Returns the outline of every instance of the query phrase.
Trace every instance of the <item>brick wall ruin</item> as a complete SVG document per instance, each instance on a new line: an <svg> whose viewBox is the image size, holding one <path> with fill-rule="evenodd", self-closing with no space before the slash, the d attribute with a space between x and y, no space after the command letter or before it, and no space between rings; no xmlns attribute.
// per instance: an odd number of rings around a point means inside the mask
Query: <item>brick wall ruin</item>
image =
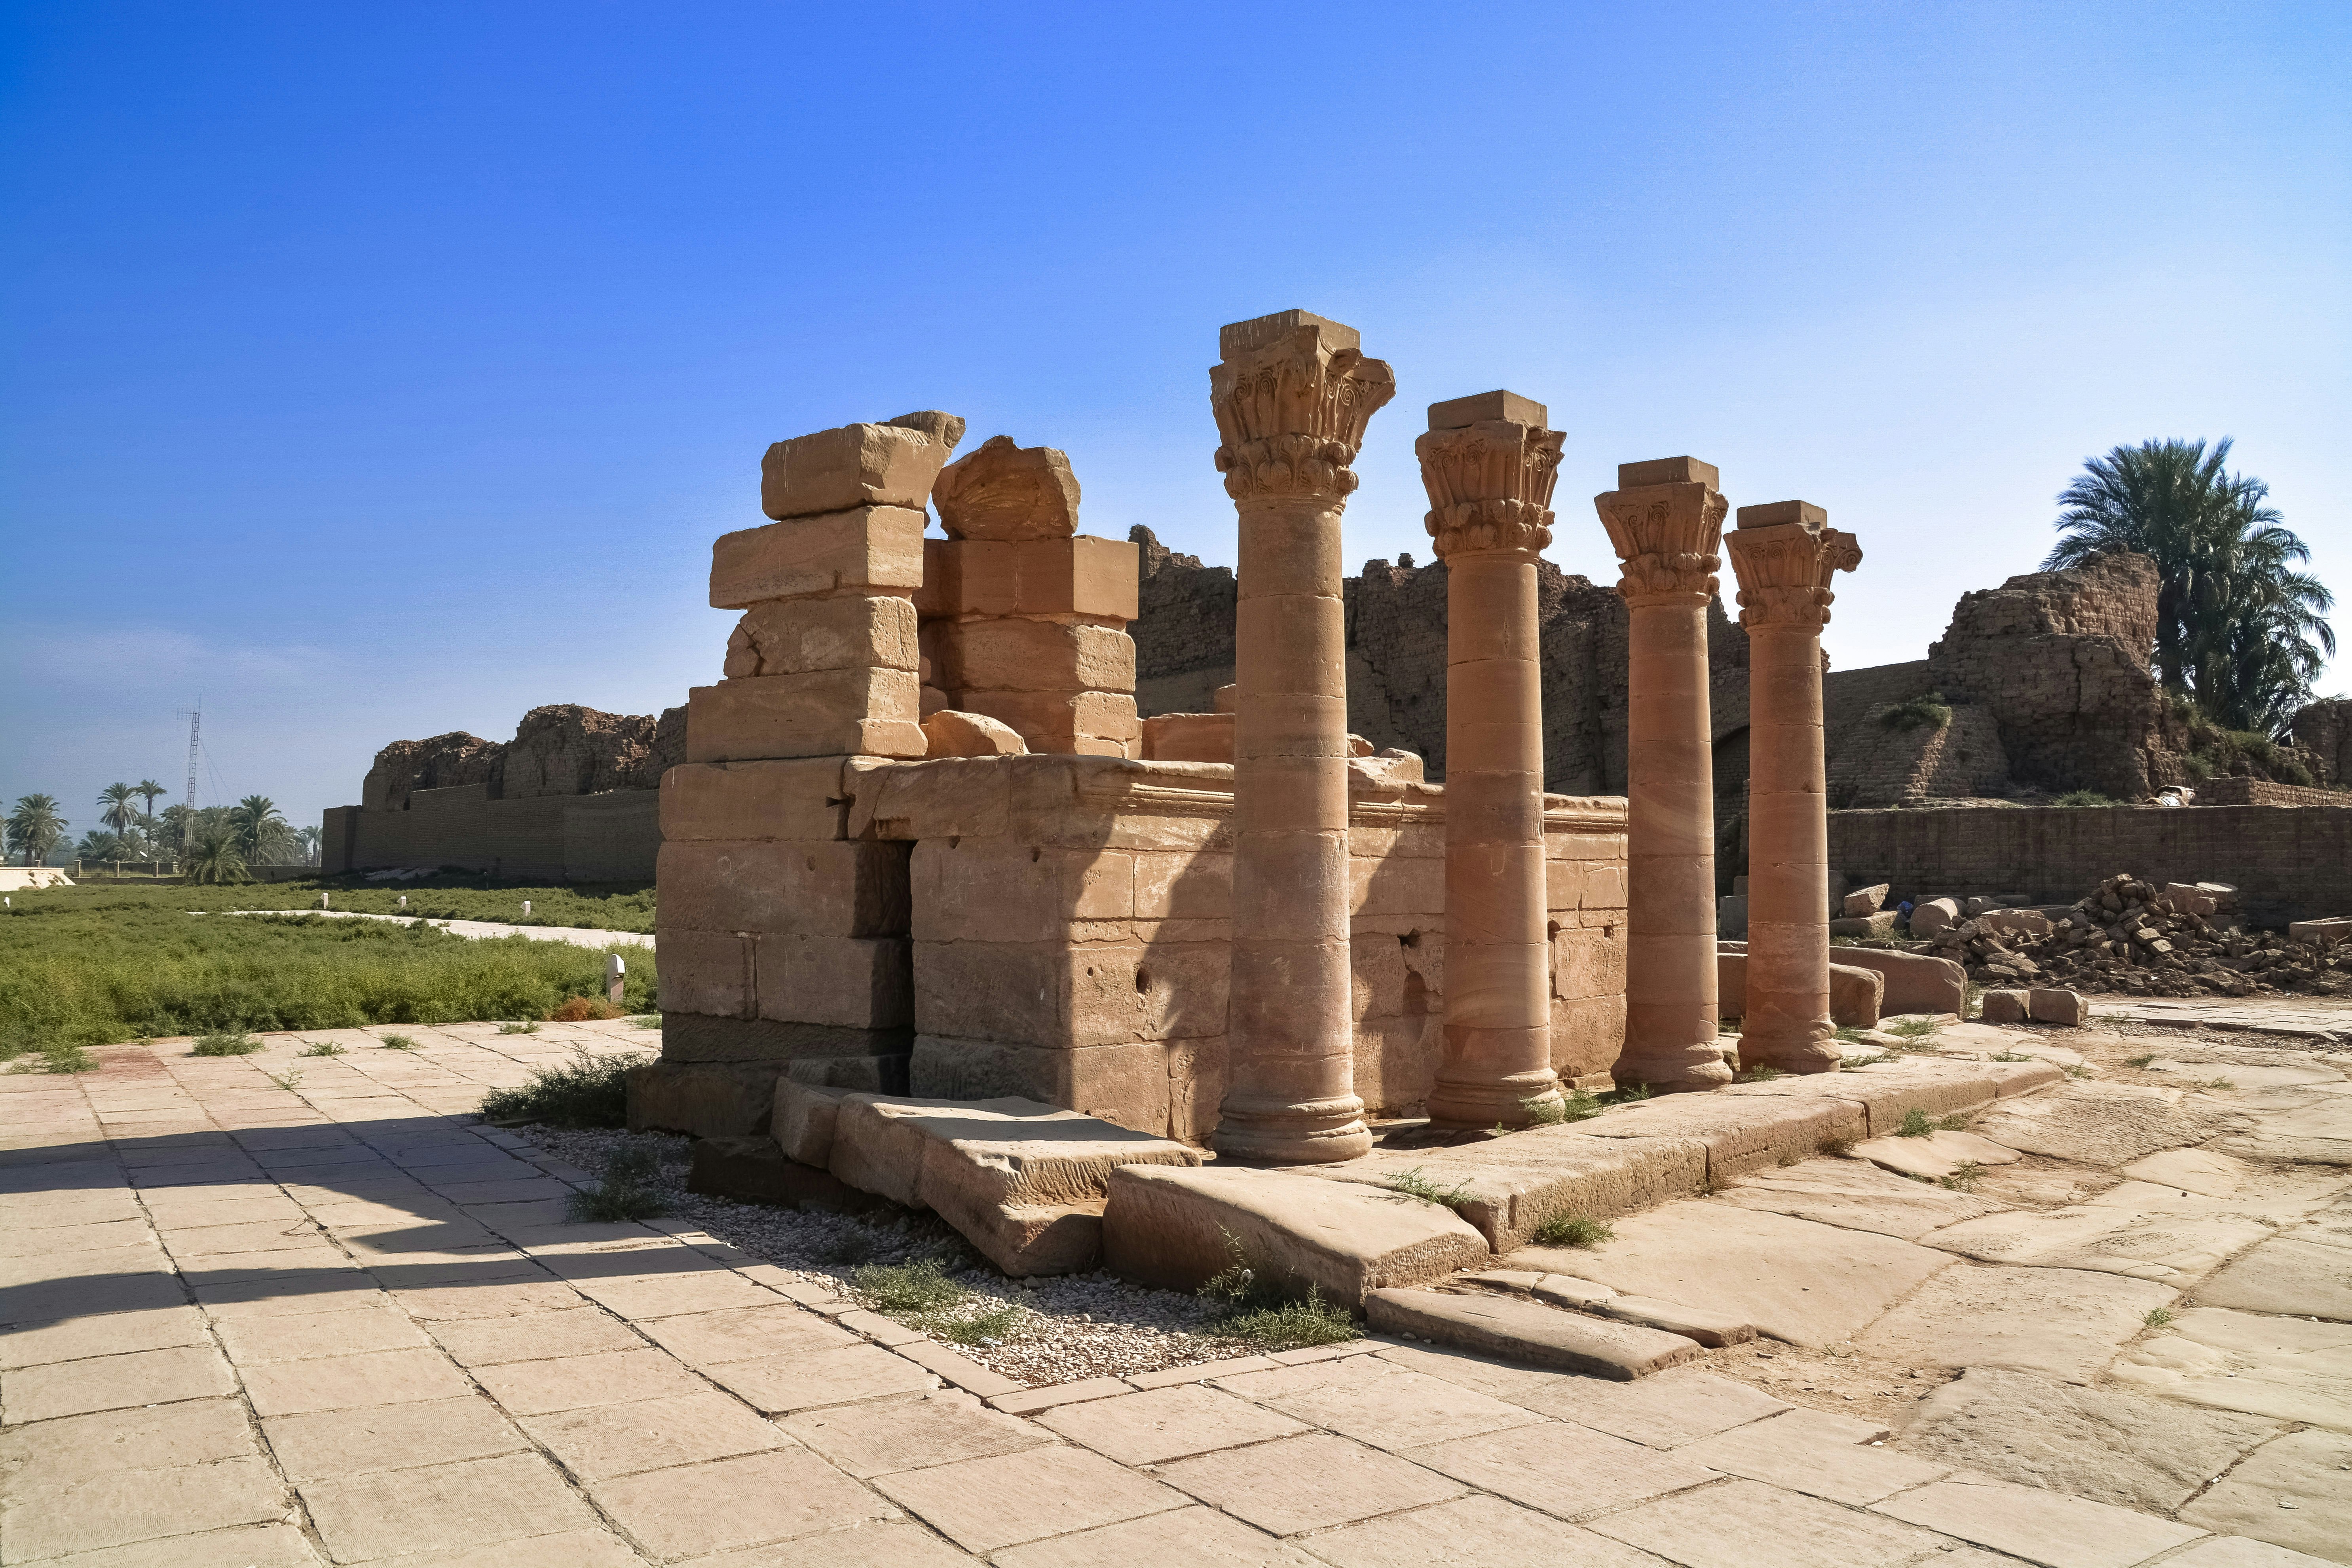
<svg viewBox="0 0 2352 1568"><path fill-rule="evenodd" d="M2297 713L2291 725L2297 754L2318 784L2352 786L2352 698L2337 697L2309 704Z"/></svg>

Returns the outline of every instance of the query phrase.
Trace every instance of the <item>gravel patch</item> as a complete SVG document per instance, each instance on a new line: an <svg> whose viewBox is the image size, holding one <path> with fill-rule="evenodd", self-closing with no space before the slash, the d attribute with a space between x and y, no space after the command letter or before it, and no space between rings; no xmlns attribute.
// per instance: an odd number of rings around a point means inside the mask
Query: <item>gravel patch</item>
<svg viewBox="0 0 2352 1568"><path fill-rule="evenodd" d="M992 1371L1036 1387L1107 1375L1127 1375L1260 1352L1265 1347L1220 1333L1221 1309L1190 1295L1133 1287L1107 1273L1014 1280L1001 1275L937 1216L906 1211L854 1217L816 1208L789 1209L693 1194L685 1187L691 1140L661 1134L525 1126L511 1130L555 1157L596 1174L623 1149L652 1148L660 1162L659 1184L672 1216L692 1222L712 1237L803 1280L855 1292L856 1269L935 1260L968 1295L955 1306L927 1315L898 1314Z"/></svg>

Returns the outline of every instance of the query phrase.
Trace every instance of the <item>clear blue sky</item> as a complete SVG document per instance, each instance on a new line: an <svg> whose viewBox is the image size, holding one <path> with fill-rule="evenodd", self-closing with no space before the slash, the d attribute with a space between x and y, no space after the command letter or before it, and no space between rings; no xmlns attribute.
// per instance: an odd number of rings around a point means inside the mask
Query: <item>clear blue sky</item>
<svg viewBox="0 0 2352 1568"><path fill-rule="evenodd" d="M1205 378L1221 322L1297 305L1357 324L1402 391L1373 424L1348 523L1350 560L1427 550L1411 444L1428 402L1503 384L1546 401L1567 438L1556 560L1614 580L1590 497L1622 461L1688 452L1717 463L1735 503L1805 497L1864 542L1827 641L1841 668L1923 656L1959 593L2034 567L2051 542L2052 498L2086 455L2150 436L2232 437L2338 593L2351 598L2352 11L2342 5L1244 6L0 5L0 798L47 790L82 832L104 783L184 777L184 709L202 692L211 763L199 804L267 792L300 822L350 800L381 743L460 728L504 740L527 707L559 700L649 713L717 676L730 618L703 603L710 539L757 521L757 458L776 437L931 405L1071 457L1085 488L1083 530L1118 538L1141 521L1176 547L1230 563L1234 521L1214 475Z"/></svg>

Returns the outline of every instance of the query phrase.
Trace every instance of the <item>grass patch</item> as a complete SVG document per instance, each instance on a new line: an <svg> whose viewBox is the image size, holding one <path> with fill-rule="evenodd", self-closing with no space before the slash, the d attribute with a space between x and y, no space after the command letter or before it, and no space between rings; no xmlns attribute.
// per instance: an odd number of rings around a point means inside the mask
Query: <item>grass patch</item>
<svg viewBox="0 0 2352 1568"><path fill-rule="evenodd" d="M399 1034L382 1036L380 1043L383 1048L403 1051L413 1051L418 1048L417 1043L413 1037Z"/></svg>
<svg viewBox="0 0 2352 1568"><path fill-rule="evenodd" d="M1782 1069L1764 1064L1737 1075L1737 1082L1771 1082L1784 1076Z"/></svg>
<svg viewBox="0 0 2352 1568"><path fill-rule="evenodd" d="M302 1075L299 1070L290 1070L285 1074L268 1073L265 1074L271 1081L282 1089L291 1092L299 1089Z"/></svg>
<svg viewBox="0 0 2352 1568"><path fill-rule="evenodd" d="M1837 1026L1834 1032L1834 1038L1848 1043L1862 1043L1865 1031L1859 1026Z"/></svg>
<svg viewBox="0 0 2352 1568"><path fill-rule="evenodd" d="M1562 1097L1559 1122L1571 1123L1600 1116L1607 1108L1600 1099L1584 1089L1575 1089Z"/></svg>
<svg viewBox="0 0 2352 1568"><path fill-rule="evenodd" d="M1881 709L1874 716L1877 723L1887 730L1943 729L1950 723L1952 711L1940 691L1931 691Z"/></svg>
<svg viewBox="0 0 2352 1568"><path fill-rule="evenodd" d="M999 1303L957 1317L934 1319L926 1326L929 1331L940 1338L968 1345L982 1345L996 1342L1006 1337L1019 1320L1022 1309L1011 1303Z"/></svg>
<svg viewBox="0 0 2352 1568"><path fill-rule="evenodd" d="M2153 1053L2126 1058L2125 1066L2145 1070L2158 1057Z"/></svg>
<svg viewBox="0 0 2352 1568"><path fill-rule="evenodd" d="M852 1272L852 1287L878 1311L896 1318L921 1318L961 1303L970 1292L948 1276L941 1262L933 1257L897 1265L859 1267Z"/></svg>
<svg viewBox="0 0 2352 1568"><path fill-rule="evenodd" d="M1383 1184L1389 1190L1456 1211L1472 1198L1466 1181L1451 1187L1442 1187L1419 1166L1386 1177Z"/></svg>
<svg viewBox="0 0 2352 1568"><path fill-rule="evenodd" d="M13 1072L37 1071L52 1074L73 1074L96 1070L101 1064L81 1046L51 1042L31 1052L22 1054L22 1058L9 1070Z"/></svg>
<svg viewBox="0 0 2352 1568"><path fill-rule="evenodd" d="M1579 1215L1556 1215L1543 1222L1532 1234L1531 1239L1540 1245L1558 1247L1591 1247L1613 1238L1613 1227L1607 1223Z"/></svg>
<svg viewBox="0 0 2352 1568"><path fill-rule="evenodd" d="M2086 1065L2077 1063L2074 1064L2062 1064L2062 1070L2068 1079L2085 1079L2095 1076L2092 1071Z"/></svg>
<svg viewBox="0 0 2352 1568"><path fill-rule="evenodd" d="M488 1019L542 1018L569 998L601 991L605 955L589 949L520 937L470 942L428 925L333 919L293 910L268 919L188 911L267 906L264 894L315 905L317 893L288 895L289 883L246 889L104 887L27 890L0 915L0 1058L14 1057L54 1040L89 1047L145 1037L322 1030ZM641 1012L654 1004L658 967L650 949L637 949L629 957L627 1004Z"/></svg>
<svg viewBox="0 0 2352 1568"><path fill-rule="evenodd" d="M534 1035L540 1032L541 1026L538 1022L525 1021L521 1022L501 1022L497 1028L499 1036Z"/></svg>
<svg viewBox="0 0 2352 1568"><path fill-rule="evenodd" d="M1354 1319L1343 1308L1321 1299L1318 1288L1310 1285L1305 1300L1244 1310L1225 1319L1218 1326L1219 1334L1242 1341L1261 1352L1350 1342L1362 1335Z"/></svg>
<svg viewBox="0 0 2352 1568"><path fill-rule="evenodd" d="M265 1049L264 1043L241 1032L222 1032L205 1035L194 1041L188 1054L197 1057L231 1057L253 1054Z"/></svg>
<svg viewBox="0 0 2352 1568"><path fill-rule="evenodd" d="M1991 1055L1986 1058L1990 1061L2008 1063L2029 1061L2034 1059L2030 1055L2011 1050L2006 1050Z"/></svg>
<svg viewBox="0 0 2352 1568"><path fill-rule="evenodd" d="M609 1157L599 1186L574 1192L567 1201L567 1215L575 1223L611 1223L638 1221L660 1216L668 1211L668 1202L658 1186L659 1159L653 1148L624 1148L617 1150Z"/></svg>
<svg viewBox="0 0 2352 1568"><path fill-rule="evenodd" d="M1893 1053L1880 1052L1873 1055L1842 1058L1839 1065L1839 1070L1851 1070L1858 1068L1895 1061L1900 1059Z"/></svg>
<svg viewBox="0 0 2352 1568"><path fill-rule="evenodd" d="M2059 807L2089 808L2112 806L2117 803L2101 792L2086 789L2078 789L2060 795L2052 801L2052 805Z"/></svg>
<svg viewBox="0 0 2352 1568"><path fill-rule="evenodd" d="M657 1013L633 1017L630 1021L636 1028L657 1030L662 1027L662 1016Z"/></svg>
<svg viewBox="0 0 2352 1568"><path fill-rule="evenodd" d="M307 1048L299 1054L306 1058L329 1058L347 1054L344 1047L332 1042L309 1042Z"/></svg>
<svg viewBox="0 0 2352 1568"><path fill-rule="evenodd" d="M1567 1119L1562 1099L1532 1097L1521 1100L1520 1105L1527 1117L1526 1126L1548 1126L1562 1124Z"/></svg>
<svg viewBox="0 0 2352 1568"><path fill-rule="evenodd" d="M2145 1327L2151 1330L2159 1330L2169 1326L2175 1320L2175 1315L2169 1309L2160 1307L2149 1310L2145 1315L2143 1321Z"/></svg>
<svg viewBox="0 0 2352 1568"><path fill-rule="evenodd" d="M582 1049L571 1064L534 1068L529 1084L516 1088L493 1089L484 1096L479 1113L485 1121L496 1122L530 1122L565 1129L619 1128L626 1125L626 1072L646 1058L634 1056L596 1057Z"/></svg>
<svg viewBox="0 0 2352 1568"><path fill-rule="evenodd" d="M1966 1131L1969 1125L1969 1119L1966 1114L1955 1112L1943 1117L1936 1123L1940 1131Z"/></svg>
<svg viewBox="0 0 2352 1568"><path fill-rule="evenodd" d="M2218 1077L2196 1087L2208 1090L2234 1090L2237 1087L2234 1082L2224 1077Z"/></svg>
<svg viewBox="0 0 2352 1568"><path fill-rule="evenodd" d="M1918 1040L1929 1038L1936 1035L1940 1026L1934 1017L1915 1017L1902 1020L1887 1026L1883 1031L1906 1039Z"/></svg>
<svg viewBox="0 0 2352 1568"><path fill-rule="evenodd" d="M1938 1130L1937 1122L1921 1108L1915 1107L1908 1110L1899 1126L1895 1129L1895 1135L1907 1138L1927 1137Z"/></svg>
<svg viewBox="0 0 2352 1568"><path fill-rule="evenodd" d="M1637 1082L1632 1085L1620 1087L1601 1098L1617 1104L1634 1103L1653 1099L1654 1089L1644 1082Z"/></svg>

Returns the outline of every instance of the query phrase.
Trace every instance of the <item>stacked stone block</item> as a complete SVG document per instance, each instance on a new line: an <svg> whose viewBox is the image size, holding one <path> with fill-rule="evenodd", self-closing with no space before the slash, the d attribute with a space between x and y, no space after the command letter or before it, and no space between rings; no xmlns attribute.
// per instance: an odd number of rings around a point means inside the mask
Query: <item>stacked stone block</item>
<svg viewBox="0 0 2352 1568"><path fill-rule="evenodd" d="M946 540L925 544L921 642L934 694L923 701L990 716L1013 728L1032 752L1131 756L1141 733L1135 701L1135 648L1125 628L1138 612L1138 552L1136 544L1076 534L1080 489L1065 454L1052 448L1019 447L999 436L944 469L933 492Z"/></svg>

